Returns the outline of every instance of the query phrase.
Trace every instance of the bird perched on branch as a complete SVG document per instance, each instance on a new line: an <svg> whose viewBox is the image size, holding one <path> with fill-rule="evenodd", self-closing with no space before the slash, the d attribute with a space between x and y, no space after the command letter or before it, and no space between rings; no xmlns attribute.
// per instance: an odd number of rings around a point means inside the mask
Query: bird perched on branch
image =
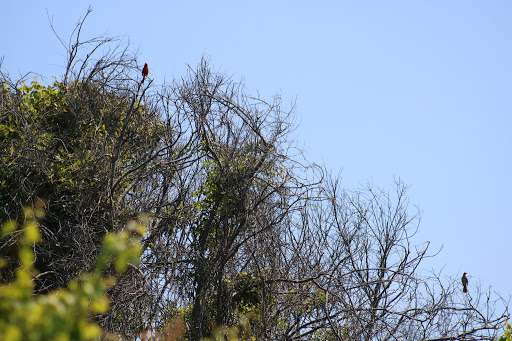
<svg viewBox="0 0 512 341"><path fill-rule="evenodd" d="M464 272L462 277L461 280L463 287L463 293L468 293L467 284L468 286L468 280L466 276L466 274L468 273Z"/></svg>
<svg viewBox="0 0 512 341"><path fill-rule="evenodd" d="M148 69L148 65L146 62L142 70L143 79L142 82L144 82L145 78L148 74L149 70Z"/></svg>

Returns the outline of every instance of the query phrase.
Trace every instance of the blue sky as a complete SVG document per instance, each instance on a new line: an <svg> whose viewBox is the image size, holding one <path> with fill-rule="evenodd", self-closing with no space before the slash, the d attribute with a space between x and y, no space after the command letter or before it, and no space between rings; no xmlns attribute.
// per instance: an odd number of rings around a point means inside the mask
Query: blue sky
<svg viewBox="0 0 512 341"><path fill-rule="evenodd" d="M35 1L10 1L2 5L0 16L3 32L0 36L0 56L4 56L3 69L15 78L31 70L49 78L61 75L65 52L51 31L47 16L48 11L58 32L66 38L90 4L93 9L85 27L85 38L101 34L126 36L140 53L140 62L150 64L150 76L158 83L183 75L188 64L195 66L203 55L209 56L215 68L245 82L249 89L267 98L278 91L287 102L296 100L299 126L294 135L307 152L309 160L341 173L346 188L358 188L370 181L374 186L390 187L398 176L410 186L410 201L422 210L423 215L417 242L430 241L433 250L443 246L440 256L424 265L437 270L444 268L445 275L458 277L466 270L472 283L479 281L506 296L512 293L511 251L512 237L512 30L512 1L502 1L236 1Z"/></svg>

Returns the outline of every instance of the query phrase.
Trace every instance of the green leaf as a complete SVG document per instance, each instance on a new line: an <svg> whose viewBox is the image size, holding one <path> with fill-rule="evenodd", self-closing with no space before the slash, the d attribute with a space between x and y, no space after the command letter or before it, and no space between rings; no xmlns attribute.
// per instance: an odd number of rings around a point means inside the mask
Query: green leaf
<svg viewBox="0 0 512 341"><path fill-rule="evenodd" d="M1 236L2 238L15 231L16 231L17 227L17 225L16 221L12 220L8 221L2 225L1 234Z"/></svg>

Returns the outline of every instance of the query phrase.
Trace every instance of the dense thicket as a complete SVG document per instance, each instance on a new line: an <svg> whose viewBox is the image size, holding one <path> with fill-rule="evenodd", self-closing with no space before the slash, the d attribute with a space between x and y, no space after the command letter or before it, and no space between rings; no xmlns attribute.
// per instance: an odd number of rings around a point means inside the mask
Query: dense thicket
<svg viewBox="0 0 512 341"><path fill-rule="evenodd" d="M104 328L130 338L142 330L160 328L181 314L188 324L187 336L196 341L210 333L214 325L238 325L241 318L249 322L252 336L269 340L461 340L492 339L509 316L506 304L500 312L492 296L475 291L463 296L457 281L422 275L418 270L427 253L428 244L413 244L413 236L419 225L419 214L408 207L405 184L397 182L394 194L372 187L357 191L343 190L339 181L306 162L288 138L294 119L293 107L285 109L278 95L269 101L247 94L242 84L213 71L205 59L180 80L156 88L148 77L143 84L136 58L118 44L95 59L99 46L107 47L116 42L104 37L81 43L78 29L72 43L67 45L69 57L64 77L48 87L11 80L5 72L0 75L0 219L20 218L22 205L44 199L48 217L41 222L42 242L36 246L37 289L40 293L65 286L71 279L92 268L105 232L124 230L127 219L138 218L150 227L143 241L144 252L139 265L133 265L109 292L113 303L108 313L95 317ZM2 258L11 255L16 246L14 237L0 241ZM11 264L1 270L1 281L10 281L17 265L11 256Z"/></svg>

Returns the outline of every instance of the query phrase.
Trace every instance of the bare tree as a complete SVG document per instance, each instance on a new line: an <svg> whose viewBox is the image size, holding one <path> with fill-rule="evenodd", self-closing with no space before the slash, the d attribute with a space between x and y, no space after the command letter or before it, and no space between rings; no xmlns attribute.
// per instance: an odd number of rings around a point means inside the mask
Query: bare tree
<svg viewBox="0 0 512 341"><path fill-rule="evenodd" d="M171 265L159 269L166 275L154 281L156 287L163 282L160 297L176 297L176 306L191 304L192 337L197 340L214 325L233 323L232 295L226 289L226 284L245 268L247 260L239 256L241 250L248 242L285 219L301 193L310 186L294 174L293 169L298 164L287 155L290 151L286 138L291 125L290 112L281 110L281 100L277 97L270 103L246 94L242 85L210 70L207 60L203 59L197 70L190 70L188 77L175 85L173 92L162 97L172 101L174 114L188 117L194 123L193 130L199 142L196 148L196 162L182 171L183 176L178 177L182 182L175 187L183 201L179 211L172 211L173 215L166 218L164 223L172 225L158 240L152 240L153 249L145 262L150 269L165 264Z"/></svg>
<svg viewBox="0 0 512 341"><path fill-rule="evenodd" d="M262 304L266 305L262 334L268 339L299 340L303 339L348 340L493 340L509 318L508 304L498 296L493 299L491 294L475 293L476 297L461 296L459 280L444 281L439 274L425 276L418 270L421 262L432 255L428 254L428 243L412 244L419 224L419 213L410 214L406 193L407 187L401 182L397 183L394 195L372 187L357 191L341 190L339 180L326 180L324 189L315 196L316 200L305 200L299 216L289 221L280 233L261 239L256 249L265 251L253 252L253 260L257 265L256 270L266 286L261 290L272 299L262 299ZM270 245L280 245L275 249L270 249Z"/></svg>

